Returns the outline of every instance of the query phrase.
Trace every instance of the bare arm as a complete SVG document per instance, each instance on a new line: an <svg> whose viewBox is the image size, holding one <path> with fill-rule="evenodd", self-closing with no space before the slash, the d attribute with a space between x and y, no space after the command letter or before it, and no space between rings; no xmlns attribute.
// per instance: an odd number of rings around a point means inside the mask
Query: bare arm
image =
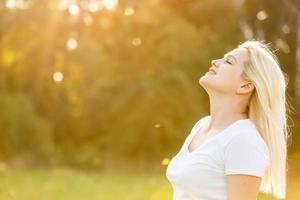
<svg viewBox="0 0 300 200"><path fill-rule="evenodd" d="M259 187L261 182L261 178L256 176L240 174L231 174L226 176L227 186L227 199L230 200L239 200L243 199L244 200L256 200L257 196L259 192Z"/></svg>

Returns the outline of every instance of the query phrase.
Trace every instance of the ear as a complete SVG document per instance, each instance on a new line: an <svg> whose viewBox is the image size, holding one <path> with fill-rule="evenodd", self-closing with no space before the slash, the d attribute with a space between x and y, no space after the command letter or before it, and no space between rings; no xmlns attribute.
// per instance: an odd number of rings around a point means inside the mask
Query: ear
<svg viewBox="0 0 300 200"><path fill-rule="evenodd" d="M243 82L243 84L242 82L238 88L237 87L236 94L240 94L242 95L247 94L251 94L252 92L255 88L254 84L251 82Z"/></svg>

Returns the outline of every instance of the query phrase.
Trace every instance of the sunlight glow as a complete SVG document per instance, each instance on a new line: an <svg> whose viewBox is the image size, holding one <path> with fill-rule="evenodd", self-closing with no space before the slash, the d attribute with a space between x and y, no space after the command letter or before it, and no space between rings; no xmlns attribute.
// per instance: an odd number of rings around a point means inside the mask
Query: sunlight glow
<svg viewBox="0 0 300 200"><path fill-rule="evenodd" d="M71 2L69 1L71 0L59 0L58 3L58 8L61 10L67 10L69 7Z"/></svg>
<svg viewBox="0 0 300 200"><path fill-rule="evenodd" d="M63 81L63 73L61 72L55 72L53 75L53 80L57 83L59 83Z"/></svg>
<svg viewBox="0 0 300 200"><path fill-rule="evenodd" d="M114 10L116 8L118 4L118 0L102 0L102 2L105 8L109 10Z"/></svg>
<svg viewBox="0 0 300 200"><path fill-rule="evenodd" d="M130 16L134 15L135 12L134 9L129 7L128 9L127 7L124 11L124 13L126 16Z"/></svg>
<svg viewBox="0 0 300 200"><path fill-rule="evenodd" d="M7 0L6 3L6 7L10 9L15 9L17 7L17 3L16 0Z"/></svg>
<svg viewBox="0 0 300 200"><path fill-rule="evenodd" d="M87 8L90 12L97 12L97 11L102 9L104 7L102 3L98 1L94 0L94 1L89 2Z"/></svg>
<svg viewBox="0 0 300 200"><path fill-rule="evenodd" d="M25 0L6 0L5 6L9 9L25 9L29 8L32 4L32 2L28 0L27 1Z"/></svg>
<svg viewBox="0 0 300 200"><path fill-rule="evenodd" d="M77 48L78 44L76 39L74 38L70 38L67 42L67 47L69 50L73 50Z"/></svg>
<svg viewBox="0 0 300 200"><path fill-rule="evenodd" d="M75 16L79 15L80 11L80 9L78 5L76 4L71 4L68 9L69 13L74 16Z"/></svg>

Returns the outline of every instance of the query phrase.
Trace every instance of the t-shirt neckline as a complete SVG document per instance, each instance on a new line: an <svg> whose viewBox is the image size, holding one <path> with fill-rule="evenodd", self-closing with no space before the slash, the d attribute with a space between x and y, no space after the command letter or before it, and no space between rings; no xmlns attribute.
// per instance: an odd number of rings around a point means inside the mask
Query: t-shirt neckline
<svg viewBox="0 0 300 200"><path fill-rule="evenodd" d="M205 122L210 121L211 117L210 115L209 115L206 120L202 121L197 128L192 134L190 138L187 142L185 149L188 155L192 154L198 151L204 147L207 144L214 139L218 137L223 134L236 125L241 122L247 121L251 120L249 119L251 118L239 119L233 122L227 126L222 130L216 134L207 139L199 146L192 151L191 152L188 148L191 143L195 137L196 134L203 126Z"/></svg>

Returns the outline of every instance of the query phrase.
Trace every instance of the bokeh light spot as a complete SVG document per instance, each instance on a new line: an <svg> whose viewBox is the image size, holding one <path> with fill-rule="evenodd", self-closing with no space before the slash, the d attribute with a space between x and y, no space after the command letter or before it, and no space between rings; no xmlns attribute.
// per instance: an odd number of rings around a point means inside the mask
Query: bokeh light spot
<svg viewBox="0 0 300 200"><path fill-rule="evenodd" d="M169 164L170 163L170 159L168 158L164 158L161 163L161 165L165 165L164 166Z"/></svg>
<svg viewBox="0 0 300 200"><path fill-rule="evenodd" d="M132 45L137 46L141 45L142 42L140 38L136 37L138 38L134 38L132 41Z"/></svg>
<svg viewBox="0 0 300 200"><path fill-rule="evenodd" d="M264 10L262 10L258 12L257 15L257 19L261 21L262 21L268 18L268 15L266 11Z"/></svg>
<svg viewBox="0 0 300 200"><path fill-rule="evenodd" d="M72 4L70 5L68 10L71 15L75 16L79 15L80 11L80 9L78 5L76 4Z"/></svg>
<svg viewBox="0 0 300 200"><path fill-rule="evenodd" d="M118 0L102 0L102 2L105 8L109 10L114 10L116 8L118 4Z"/></svg>
<svg viewBox="0 0 300 200"><path fill-rule="evenodd" d="M53 80L57 83L59 83L63 81L63 77L64 79L63 73L58 71L59 72L54 72L53 76Z"/></svg>
<svg viewBox="0 0 300 200"><path fill-rule="evenodd" d="M286 24L284 24L281 28L282 32L286 34L290 33L290 27Z"/></svg>
<svg viewBox="0 0 300 200"><path fill-rule="evenodd" d="M155 128L159 128L161 125L158 123L154 125Z"/></svg>
<svg viewBox="0 0 300 200"><path fill-rule="evenodd" d="M278 39L277 39L275 43L277 47L278 48L283 52L287 54L290 53L290 48L286 41L280 38Z"/></svg>
<svg viewBox="0 0 300 200"><path fill-rule="evenodd" d="M101 2L97 1L91 1L90 3L89 1L88 8L87 9L91 12L96 12L103 8L103 4Z"/></svg>
<svg viewBox="0 0 300 200"><path fill-rule="evenodd" d="M126 8L124 11L124 13L126 16L130 16L134 15L135 11L134 9L129 7L130 8Z"/></svg>
<svg viewBox="0 0 300 200"><path fill-rule="evenodd" d="M74 38L70 38L67 42L67 47L69 50L73 50L77 48L78 44L76 39Z"/></svg>
<svg viewBox="0 0 300 200"><path fill-rule="evenodd" d="M16 8L17 4L16 0L7 0L6 2L6 6L8 9L12 9Z"/></svg>

